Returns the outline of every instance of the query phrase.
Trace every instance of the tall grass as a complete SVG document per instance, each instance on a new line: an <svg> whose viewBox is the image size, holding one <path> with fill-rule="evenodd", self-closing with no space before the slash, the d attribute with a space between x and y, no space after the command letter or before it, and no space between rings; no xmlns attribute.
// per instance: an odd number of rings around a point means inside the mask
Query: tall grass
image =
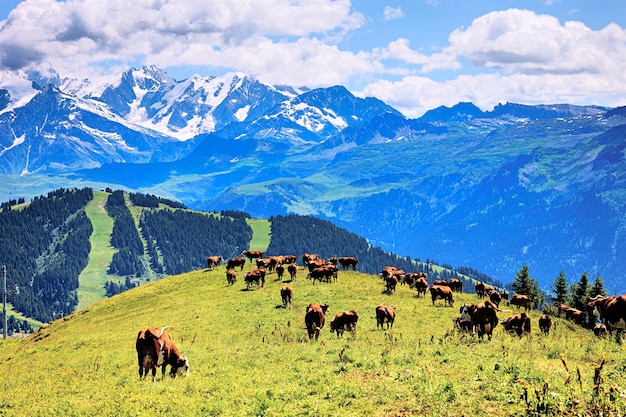
<svg viewBox="0 0 626 417"><path fill-rule="evenodd" d="M301 269L297 280L290 284L294 290L293 308L283 309L278 289L285 284L269 274L265 287L246 291L240 271L236 285L227 287L224 266L211 271L197 271L156 281L102 301L45 327L25 341L9 340L0 343L0 416L55 415L90 416L101 415L264 416L388 416L623 415L625 411L623 373L626 367L623 347L613 341L597 339L590 332L556 318L557 327L546 337L540 335L536 324L539 314L531 312L534 327L530 337L517 338L504 333L499 325L491 342L479 342L476 337L454 332L451 318L459 313L457 308L444 307L442 302L416 297L416 293L400 285L396 293L387 295L379 277L340 270L338 282L312 284ZM189 377L139 382L134 344L139 329L171 325L170 333L182 353L190 358ZM303 321L305 309L309 302L325 302L330 305L327 322L339 311L356 309L360 315L356 335L334 336L326 323L318 342L308 341ZM398 314L393 329L377 330L374 309L379 304L396 305ZM457 303L478 301L474 295L457 295ZM513 313L499 313L504 318Z"/></svg>

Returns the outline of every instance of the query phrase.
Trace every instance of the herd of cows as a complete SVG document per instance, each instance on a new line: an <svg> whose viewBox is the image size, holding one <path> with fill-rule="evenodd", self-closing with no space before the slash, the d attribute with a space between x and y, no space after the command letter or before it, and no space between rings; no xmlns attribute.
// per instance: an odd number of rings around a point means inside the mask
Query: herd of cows
<svg viewBox="0 0 626 417"><path fill-rule="evenodd" d="M478 338L491 340L495 327L500 323L506 332L520 337L531 333L531 321L527 311L533 308L533 301L529 295L515 294L509 301L509 293L479 281L474 288L479 298L489 298L477 304L463 304L459 310L459 315L452 318L454 328L463 333L477 334ZM168 364L170 367L170 377L187 374L189 367L188 359L181 355L164 327L140 330L136 343L140 379L144 379L150 371L154 382L159 365L164 378ZM243 251L242 256L229 259L226 266L227 285L234 285L237 279L236 268L243 272L247 257L250 263L255 259L257 267L243 274L247 290L253 285L264 287L266 272L277 274L281 281L286 270L290 275L290 281L295 282L298 270L296 255L263 257L263 251ZM444 306L454 307L454 293L461 293L463 289L462 281L456 278L448 280L435 280L430 286L425 272L407 273L393 266L385 266L379 275L383 280L386 292L390 294L396 291L397 284L406 285L417 291L418 296L425 296L429 290L433 306L437 300L444 300ZM616 330L618 341L626 327L626 294L621 296L595 297L588 301L589 310L603 322L595 326L594 333L599 337L605 337ZM355 269L359 259L352 257L343 257L324 260L313 254L304 254L302 260L308 279L330 282L337 279L338 265L345 269ZM311 303L307 306L304 321L309 339L317 340L325 323L328 304ZM355 310L338 312L329 324L330 330L341 337L345 330L355 334L359 315ZM377 328L392 328L396 315L394 306L378 305L375 310ZM524 307L524 311L499 322L498 312L511 312L499 308L503 299L509 305ZM566 305L560 305L558 311L559 316L577 322L583 313ZM279 289L283 307L290 308L294 291L288 284ZM537 322L542 335L548 335L553 323L551 316L543 313ZM210 271L224 261L221 256L209 256L206 264Z"/></svg>

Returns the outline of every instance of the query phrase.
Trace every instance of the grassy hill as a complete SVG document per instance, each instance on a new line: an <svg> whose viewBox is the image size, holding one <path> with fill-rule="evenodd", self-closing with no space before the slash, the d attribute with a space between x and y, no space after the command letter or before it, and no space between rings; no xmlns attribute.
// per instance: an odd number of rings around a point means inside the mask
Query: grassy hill
<svg viewBox="0 0 626 417"><path fill-rule="evenodd" d="M490 343L453 332L451 319L459 311L420 297L406 287L399 287L395 294L385 295L380 277L341 270L337 282L312 285L301 269L297 280L290 284L294 289L293 309L280 308L279 288L284 284L269 274L265 288L246 291L240 271L236 285L227 287L224 266L211 271L200 270L152 282L99 302L40 329L28 339L0 340L0 416L46 415L101 416L121 415L232 416L395 416L421 415L442 416L567 415L623 415L626 411L624 373L626 367L623 346L593 337L592 333L559 319L550 336L541 336L537 328L538 312L531 312L533 328L531 337L516 338L504 333L499 325ZM190 359L189 377L139 382L134 344L140 328L167 326L180 351ZM308 342L303 321L305 308L309 302L326 302L331 306L319 341ZM347 333L340 339L330 333L328 323L337 312L354 308L361 314L355 338ZM397 320L392 330L377 330L373 310L378 303L397 306ZM479 301L473 293L456 296L458 303ZM513 313L499 313L501 320Z"/></svg>

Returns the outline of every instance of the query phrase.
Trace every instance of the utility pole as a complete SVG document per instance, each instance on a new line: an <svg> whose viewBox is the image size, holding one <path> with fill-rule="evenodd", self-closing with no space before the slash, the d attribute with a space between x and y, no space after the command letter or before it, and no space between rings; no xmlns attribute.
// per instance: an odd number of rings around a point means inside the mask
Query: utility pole
<svg viewBox="0 0 626 417"><path fill-rule="evenodd" d="M15 288L12 292L7 290L6 275L6 265L2 264L2 282L3 304L3 338L6 339L7 337L7 330L8 326L7 321L7 317L6 304L7 296L11 294L19 294L19 287L15 284Z"/></svg>

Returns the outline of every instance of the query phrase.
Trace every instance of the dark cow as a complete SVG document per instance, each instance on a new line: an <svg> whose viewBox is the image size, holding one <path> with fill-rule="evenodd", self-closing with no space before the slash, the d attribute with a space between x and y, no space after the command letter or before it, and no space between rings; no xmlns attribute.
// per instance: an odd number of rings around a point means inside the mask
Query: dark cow
<svg viewBox="0 0 626 417"><path fill-rule="evenodd" d="M306 267L310 261L318 259L318 255L316 254L311 254L305 253L304 255L303 253L302 259L303 265Z"/></svg>
<svg viewBox="0 0 626 417"><path fill-rule="evenodd" d="M325 314L328 308L328 304L311 303L307 307L305 315L305 323L309 339L313 339L318 340L321 330L325 323Z"/></svg>
<svg viewBox="0 0 626 417"><path fill-rule="evenodd" d="M338 269L335 265L329 264L330 265L325 265L321 267L314 269L307 274L307 278L311 278L314 285L315 280L330 282L337 279L337 275Z"/></svg>
<svg viewBox="0 0 626 417"><path fill-rule="evenodd" d="M551 316L547 314L544 314L539 318L538 323L540 330L543 335L548 335L551 327L552 327L552 321Z"/></svg>
<svg viewBox="0 0 626 417"><path fill-rule="evenodd" d="M284 255L284 264L289 264L296 263L297 259L297 256L295 255Z"/></svg>
<svg viewBox="0 0 626 417"><path fill-rule="evenodd" d="M252 259L256 259L263 258L264 251L262 250L244 250L241 255L249 260L250 264L252 261Z"/></svg>
<svg viewBox="0 0 626 417"><path fill-rule="evenodd" d="M355 257L339 257L338 260L339 263L344 270L349 269L356 270L356 266L358 263L358 259Z"/></svg>
<svg viewBox="0 0 626 417"><path fill-rule="evenodd" d="M444 300L444 306L447 305L452 307L454 303L454 300L452 291L449 287L445 286L436 285L432 285L429 289L431 294L432 300L433 305L435 305L435 301L440 299Z"/></svg>
<svg viewBox="0 0 626 417"><path fill-rule="evenodd" d="M452 319L455 330L456 329L463 333L468 333L472 334L475 330L475 328L474 323L470 320L463 320L462 321L460 317L453 317Z"/></svg>
<svg viewBox="0 0 626 417"><path fill-rule="evenodd" d="M285 271L285 267L281 264L278 264L275 269L277 276L277 280L282 280Z"/></svg>
<svg viewBox="0 0 626 417"><path fill-rule="evenodd" d="M297 272L297 267L298 267L297 263L293 262L294 263L289 263L287 269L290 275L290 279L291 281L295 281L296 280Z"/></svg>
<svg viewBox="0 0 626 417"><path fill-rule="evenodd" d="M229 269L233 269L239 266L242 271L245 265L245 258L241 257L235 257L228 260L226 268Z"/></svg>
<svg viewBox="0 0 626 417"><path fill-rule="evenodd" d="M626 328L626 294L618 296L600 297L600 296L592 298L588 304L593 310L594 316L601 318L609 331L618 330L617 335L618 341L621 336L621 334Z"/></svg>
<svg viewBox="0 0 626 417"><path fill-rule="evenodd" d="M593 331L595 336L599 338L605 338L609 336L609 333L607 327L603 324L596 324L594 327Z"/></svg>
<svg viewBox="0 0 626 417"><path fill-rule="evenodd" d="M244 280L246 284L246 288L249 290L254 282L259 288L264 286L266 271L262 267L258 269L252 270L246 273L244 277Z"/></svg>
<svg viewBox="0 0 626 417"><path fill-rule="evenodd" d="M518 307L518 310L520 307L524 307L526 311L532 308L533 301L529 295L521 294L515 294L509 302L509 303Z"/></svg>
<svg viewBox="0 0 626 417"><path fill-rule="evenodd" d="M486 296L485 289L485 284L481 281L479 281L479 282L475 284L475 290L478 297L483 298Z"/></svg>
<svg viewBox="0 0 626 417"><path fill-rule="evenodd" d="M450 286L450 282L448 280L442 279L437 279L439 280L434 280L433 285L440 286L444 286L448 287Z"/></svg>
<svg viewBox="0 0 626 417"><path fill-rule="evenodd" d="M290 286L285 286L281 288L280 292L282 301L284 308L290 308L291 306L292 299L293 295L293 290Z"/></svg>
<svg viewBox="0 0 626 417"><path fill-rule="evenodd" d="M306 265L307 268L309 272L317 268L319 268L325 266L329 264L326 260L317 258L319 259L314 259L309 261Z"/></svg>
<svg viewBox="0 0 626 417"><path fill-rule="evenodd" d="M269 273L270 272L272 271L271 266L272 262L271 258L260 258L256 259L256 265L257 269L260 268L269 269Z"/></svg>
<svg viewBox="0 0 626 417"><path fill-rule="evenodd" d="M500 293L497 291L493 291L489 294L489 298L491 302L493 302L498 308L502 298Z"/></svg>
<svg viewBox="0 0 626 417"><path fill-rule="evenodd" d="M228 285L233 285L236 281L236 273L234 269L227 269L226 274L227 281Z"/></svg>
<svg viewBox="0 0 626 417"><path fill-rule="evenodd" d="M461 280L458 278L451 278L450 281L449 285L452 291L455 292L462 293L462 289L463 285Z"/></svg>
<svg viewBox="0 0 626 417"><path fill-rule="evenodd" d="M392 328L396 317L395 306L378 305L375 310L377 323L377 330L379 326L382 330L384 325L386 323L387 329Z"/></svg>
<svg viewBox="0 0 626 417"><path fill-rule="evenodd" d="M475 305L471 304L464 304L460 309L460 317L462 321L470 320L475 325L479 338L483 338L485 334L488 336L488 340L492 340L492 334L494 329L498 323L497 313L499 310L491 301L487 300L487 301Z"/></svg>
<svg viewBox="0 0 626 417"><path fill-rule="evenodd" d="M220 256L211 256L207 257L207 266L209 270L213 269L213 268L218 266L222 261L222 257Z"/></svg>
<svg viewBox="0 0 626 417"><path fill-rule="evenodd" d="M427 278L421 277L419 279L418 277L414 284L417 291L418 296L425 296L426 292L428 288L428 283L426 279Z"/></svg>
<svg viewBox="0 0 626 417"><path fill-rule="evenodd" d="M356 328L359 316L356 310L346 311L337 313L334 319L329 324L331 333L336 332L337 336L340 337L342 336L344 331L350 331L354 335L356 332Z"/></svg>
<svg viewBox="0 0 626 417"><path fill-rule="evenodd" d="M525 334L530 334L531 330L531 321L529 316L524 312L521 313L508 318L501 323L505 331L511 334L515 334L520 337Z"/></svg>
<svg viewBox="0 0 626 417"><path fill-rule="evenodd" d="M392 274L385 277L385 280L386 292L390 294L396 291L396 287L398 283L398 276L394 274Z"/></svg>
<svg viewBox="0 0 626 417"><path fill-rule="evenodd" d="M148 328L138 332L136 343L140 380L145 378L151 369L153 382L156 380L157 367L161 365L162 371L162 379L164 379L167 365L170 365L170 375L173 379L176 375L187 375L189 366L187 357L181 355L169 335L165 330L168 326L161 328Z"/></svg>

